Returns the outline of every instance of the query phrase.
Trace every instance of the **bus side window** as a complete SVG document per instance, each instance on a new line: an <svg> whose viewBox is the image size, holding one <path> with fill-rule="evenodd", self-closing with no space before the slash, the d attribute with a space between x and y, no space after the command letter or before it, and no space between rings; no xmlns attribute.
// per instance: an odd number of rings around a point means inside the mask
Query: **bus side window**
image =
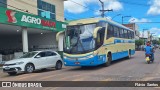
<svg viewBox="0 0 160 90"><path fill-rule="evenodd" d="M119 30L120 32L120 38L123 38L123 29L120 28Z"/></svg>
<svg viewBox="0 0 160 90"><path fill-rule="evenodd" d="M132 35L132 39L134 39L135 38L133 30L131 33Z"/></svg>
<svg viewBox="0 0 160 90"><path fill-rule="evenodd" d="M97 36L97 43L96 44L98 45L96 45L98 49L102 44L103 46L104 41L105 31L105 27L102 28L102 29L98 31Z"/></svg>
<svg viewBox="0 0 160 90"><path fill-rule="evenodd" d="M114 30L112 25L108 25L107 34L107 38L108 40L111 36L112 38L114 34Z"/></svg>
<svg viewBox="0 0 160 90"><path fill-rule="evenodd" d="M124 38L127 38L127 30L124 29Z"/></svg>
<svg viewBox="0 0 160 90"><path fill-rule="evenodd" d="M117 28L117 37L120 38L120 28Z"/></svg>
<svg viewBox="0 0 160 90"><path fill-rule="evenodd" d="M128 39L131 39L131 31L128 31Z"/></svg>
<svg viewBox="0 0 160 90"><path fill-rule="evenodd" d="M114 26L114 37L117 37L118 33L118 28Z"/></svg>

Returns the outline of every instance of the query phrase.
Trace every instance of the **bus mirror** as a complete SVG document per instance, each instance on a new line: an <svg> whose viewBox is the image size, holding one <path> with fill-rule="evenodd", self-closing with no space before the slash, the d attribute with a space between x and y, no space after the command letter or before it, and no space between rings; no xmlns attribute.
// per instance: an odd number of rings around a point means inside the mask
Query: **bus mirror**
<svg viewBox="0 0 160 90"><path fill-rule="evenodd" d="M97 38L97 32L101 29L103 28L101 27L96 27L94 30L94 32L93 37L96 38Z"/></svg>
<svg viewBox="0 0 160 90"><path fill-rule="evenodd" d="M56 41L60 40L59 39L60 34L63 34L64 32L65 31L61 31L57 33L56 36Z"/></svg>

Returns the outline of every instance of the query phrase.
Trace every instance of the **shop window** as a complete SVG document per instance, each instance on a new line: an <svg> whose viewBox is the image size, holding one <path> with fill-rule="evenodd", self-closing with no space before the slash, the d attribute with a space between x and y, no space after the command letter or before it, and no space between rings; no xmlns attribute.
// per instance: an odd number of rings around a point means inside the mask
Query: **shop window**
<svg viewBox="0 0 160 90"><path fill-rule="evenodd" d="M38 11L38 15L42 17L44 17L50 19L56 19L55 9L55 5L42 1L41 0L37 0Z"/></svg>

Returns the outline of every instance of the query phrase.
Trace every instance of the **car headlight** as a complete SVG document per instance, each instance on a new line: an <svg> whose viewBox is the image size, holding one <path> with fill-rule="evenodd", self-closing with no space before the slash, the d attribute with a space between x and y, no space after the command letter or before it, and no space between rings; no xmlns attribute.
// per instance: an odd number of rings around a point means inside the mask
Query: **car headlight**
<svg viewBox="0 0 160 90"><path fill-rule="evenodd" d="M19 65L25 63L23 62L17 62L14 64Z"/></svg>

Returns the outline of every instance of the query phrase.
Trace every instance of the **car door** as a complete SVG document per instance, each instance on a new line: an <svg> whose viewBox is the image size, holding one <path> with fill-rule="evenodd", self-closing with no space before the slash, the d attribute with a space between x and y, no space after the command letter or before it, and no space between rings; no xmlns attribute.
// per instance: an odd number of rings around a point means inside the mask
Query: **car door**
<svg viewBox="0 0 160 90"><path fill-rule="evenodd" d="M36 69L38 69L45 68L46 64L46 53L45 52L41 52L35 56L34 59L33 63L34 63Z"/></svg>
<svg viewBox="0 0 160 90"><path fill-rule="evenodd" d="M48 51L47 53L48 65L51 67L55 67L55 65L56 63L59 58L59 56L54 52Z"/></svg>

